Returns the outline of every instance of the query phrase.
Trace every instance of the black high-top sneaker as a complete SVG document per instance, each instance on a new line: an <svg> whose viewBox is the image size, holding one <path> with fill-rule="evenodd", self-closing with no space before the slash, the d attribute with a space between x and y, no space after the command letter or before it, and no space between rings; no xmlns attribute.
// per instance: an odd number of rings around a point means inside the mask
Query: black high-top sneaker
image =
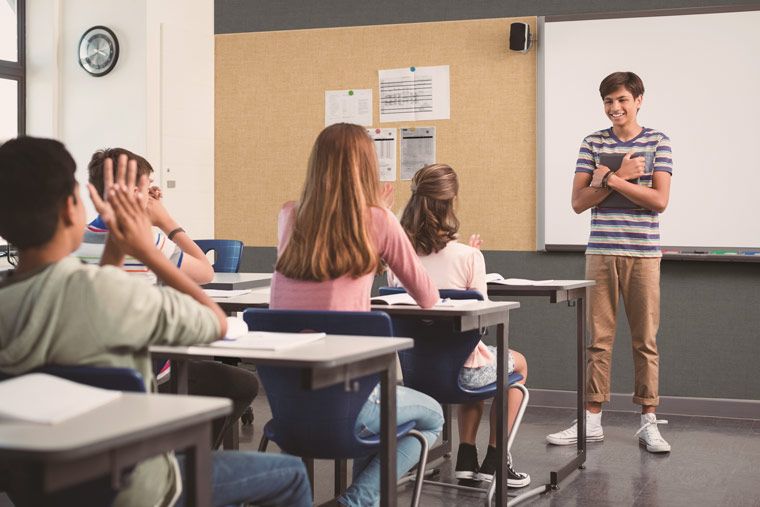
<svg viewBox="0 0 760 507"><path fill-rule="evenodd" d="M492 481L496 470L497 454L495 447L489 446L485 457L480 467L479 473L481 480L488 481ZM508 457L506 470L508 478L507 485L511 488L518 488L526 486L530 484L530 476L525 473L518 472L514 469L510 453Z"/></svg>
<svg viewBox="0 0 760 507"><path fill-rule="evenodd" d="M479 481L481 480L479 475L477 449L473 444L460 443L458 450L454 476L457 479L462 480Z"/></svg>

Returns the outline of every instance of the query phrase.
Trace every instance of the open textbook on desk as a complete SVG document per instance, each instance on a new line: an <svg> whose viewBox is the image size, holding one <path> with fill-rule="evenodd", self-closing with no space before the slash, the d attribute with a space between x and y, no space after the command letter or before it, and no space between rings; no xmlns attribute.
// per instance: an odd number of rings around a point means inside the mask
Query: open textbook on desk
<svg viewBox="0 0 760 507"><path fill-rule="evenodd" d="M326 334L322 332L312 333L289 333L254 331L250 331L245 334L239 336L235 338L227 338L213 342L209 345L212 347L277 351L293 348L320 340L325 338Z"/></svg>
<svg viewBox="0 0 760 507"><path fill-rule="evenodd" d="M86 413L121 397L121 391L103 389L82 384L44 373L29 373L0 382L0 421L5 422L11 421L44 424L55 424Z"/></svg>
<svg viewBox="0 0 760 507"><path fill-rule="evenodd" d="M534 280L514 278L510 278L504 279L499 273L489 273L485 275L487 284L495 284L515 286L531 286L552 285L557 282L554 280Z"/></svg>
<svg viewBox="0 0 760 507"><path fill-rule="evenodd" d="M416 306L417 304L415 300L407 293L400 293L381 296L376 296L371 298L371 304L380 305L405 305ZM435 304L435 308L444 307L457 307L466 306L478 302L476 299L452 299L447 298L441 299Z"/></svg>

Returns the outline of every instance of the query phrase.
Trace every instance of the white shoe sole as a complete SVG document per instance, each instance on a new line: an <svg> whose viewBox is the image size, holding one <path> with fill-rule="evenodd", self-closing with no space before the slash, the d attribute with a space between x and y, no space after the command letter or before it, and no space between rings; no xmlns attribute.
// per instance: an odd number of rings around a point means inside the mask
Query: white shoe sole
<svg viewBox="0 0 760 507"><path fill-rule="evenodd" d="M546 440L549 443L553 445L563 446L566 445L572 445L577 443L577 438L567 439L554 438L552 435L547 435ZM603 441L605 435L586 435L586 442L596 442Z"/></svg>
<svg viewBox="0 0 760 507"><path fill-rule="evenodd" d="M670 445L659 447L651 446L643 439L639 438L639 445L645 447L648 452L655 453L666 453L671 451L671 447Z"/></svg>
<svg viewBox="0 0 760 507"><path fill-rule="evenodd" d="M529 476L524 479L518 480L512 479L508 479L508 487L511 488L520 488L525 487L529 485L531 481L531 480Z"/></svg>
<svg viewBox="0 0 760 507"><path fill-rule="evenodd" d="M519 480L513 479L508 479L507 484L509 488L521 488L529 485L531 481L530 475L524 479ZM493 480L493 476L488 474L484 474L480 474L480 480L487 482L491 482Z"/></svg>
<svg viewBox="0 0 760 507"><path fill-rule="evenodd" d="M454 477L459 480L467 480L478 481L482 480L480 474L476 472L472 471L455 471Z"/></svg>

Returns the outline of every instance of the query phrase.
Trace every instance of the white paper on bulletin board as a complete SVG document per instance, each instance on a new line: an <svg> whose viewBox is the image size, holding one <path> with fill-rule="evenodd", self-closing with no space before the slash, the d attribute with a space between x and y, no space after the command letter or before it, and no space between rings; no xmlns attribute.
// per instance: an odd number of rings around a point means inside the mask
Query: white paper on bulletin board
<svg viewBox="0 0 760 507"><path fill-rule="evenodd" d="M337 123L351 123L364 126L371 126L373 122L372 89L360 89L356 90L345 90L325 91L325 127Z"/></svg>
<svg viewBox="0 0 760 507"><path fill-rule="evenodd" d="M379 177L380 181L395 181L397 173L396 152L396 147L397 129L393 128L370 128L366 130L373 139L378 158L379 172Z"/></svg>
<svg viewBox="0 0 760 507"><path fill-rule="evenodd" d="M450 73L448 65L425 67L412 67L379 71L380 107L380 122L409 121L450 119Z"/></svg>
<svg viewBox="0 0 760 507"><path fill-rule="evenodd" d="M400 138L400 166L401 180L411 180L415 173L424 166L435 163L436 157L436 146L435 127L418 127L414 128L402 128Z"/></svg>

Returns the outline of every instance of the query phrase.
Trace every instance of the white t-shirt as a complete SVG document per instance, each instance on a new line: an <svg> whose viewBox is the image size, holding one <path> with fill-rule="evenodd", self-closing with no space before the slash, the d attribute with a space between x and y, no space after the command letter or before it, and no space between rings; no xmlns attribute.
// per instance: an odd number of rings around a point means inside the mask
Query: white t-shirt
<svg viewBox="0 0 760 507"><path fill-rule="evenodd" d="M438 252L424 256L420 256L419 259L438 289L478 290L482 295L484 300L488 300L487 291L485 262L482 252L478 249L452 240ZM463 366L471 368L477 368L495 362L495 358L481 340ZM389 270L388 273L388 285L398 287L403 286Z"/></svg>

